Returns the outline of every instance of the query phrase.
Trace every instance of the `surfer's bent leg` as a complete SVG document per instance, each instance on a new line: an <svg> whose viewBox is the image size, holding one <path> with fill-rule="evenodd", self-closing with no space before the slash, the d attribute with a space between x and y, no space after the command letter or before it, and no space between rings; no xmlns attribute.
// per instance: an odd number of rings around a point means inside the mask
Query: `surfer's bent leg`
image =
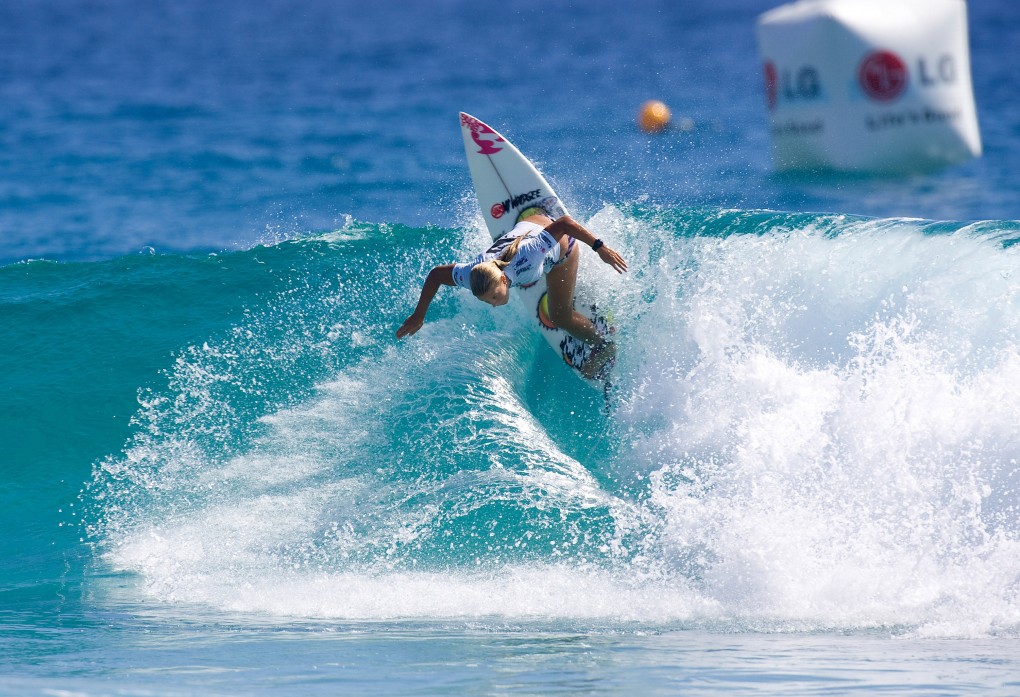
<svg viewBox="0 0 1020 697"><path fill-rule="evenodd" d="M565 259L548 272L547 277L549 315L553 324L586 343L599 345L603 341L595 327L589 319L574 310L573 301L580 254L578 246L576 245Z"/></svg>

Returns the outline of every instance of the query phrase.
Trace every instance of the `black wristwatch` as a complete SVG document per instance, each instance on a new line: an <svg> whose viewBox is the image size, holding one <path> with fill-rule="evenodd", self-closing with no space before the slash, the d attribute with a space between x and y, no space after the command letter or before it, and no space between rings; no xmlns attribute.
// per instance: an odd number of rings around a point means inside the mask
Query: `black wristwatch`
<svg viewBox="0 0 1020 697"><path fill-rule="evenodd" d="M597 238L591 246L591 249L596 252L605 245L602 240Z"/></svg>

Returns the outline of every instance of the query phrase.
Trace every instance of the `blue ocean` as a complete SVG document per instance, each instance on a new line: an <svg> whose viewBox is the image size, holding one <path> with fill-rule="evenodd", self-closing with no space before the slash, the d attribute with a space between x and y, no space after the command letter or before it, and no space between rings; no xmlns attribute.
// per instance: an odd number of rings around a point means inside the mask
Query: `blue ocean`
<svg viewBox="0 0 1020 697"><path fill-rule="evenodd" d="M776 173L771 161L755 17L777 4L754 0L368 3L316 0L6 0L0 8L0 694L17 695L344 694L361 695L1020 695L1020 51L1020 8L1007 0L975 2L968 8L974 81L984 156L952 168L897 177ZM614 309L619 359L606 395L577 379L534 331L525 307L492 308L452 289L439 294L420 333L402 342L393 338L433 265L472 258L488 241L466 167L457 112L483 118L537 162L575 216L625 256L631 272L619 277L585 250L578 286L606 297ZM644 100L661 99L673 110L674 128L649 136L634 124Z"/></svg>

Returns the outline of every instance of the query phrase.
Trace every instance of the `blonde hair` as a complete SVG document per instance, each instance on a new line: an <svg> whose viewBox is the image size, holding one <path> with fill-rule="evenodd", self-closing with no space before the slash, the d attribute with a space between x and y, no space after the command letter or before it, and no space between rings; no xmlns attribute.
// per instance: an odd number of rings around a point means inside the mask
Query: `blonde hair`
<svg viewBox="0 0 1020 697"><path fill-rule="evenodd" d="M495 259L477 264L470 271L470 287L474 296L480 298L489 292L491 288L500 282L503 275L503 271L510 263L512 259L516 254L521 243L526 235L522 235L517 238Z"/></svg>

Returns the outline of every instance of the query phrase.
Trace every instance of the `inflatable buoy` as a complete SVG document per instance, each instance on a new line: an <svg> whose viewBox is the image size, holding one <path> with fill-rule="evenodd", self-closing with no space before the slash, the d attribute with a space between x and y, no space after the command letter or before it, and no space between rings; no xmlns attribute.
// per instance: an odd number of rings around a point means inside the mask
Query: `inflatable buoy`
<svg viewBox="0 0 1020 697"><path fill-rule="evenodd" d="M763 66L765 95L774 163L781 170L826 169L853 171L917 171L961 162L982 154L971 77L965 1L955 0L815 0L789 3L759 16L757 30Z"/></svg>
<svg viewBox="0 0 1020 697"><path fill-rule="evenodd" d="M669 125L671 117L671 113L669 109L663 102L656 100L649 100L641 106L638 116L638 124L641 129L647 133L654 133L662 131Z"/></svg>

